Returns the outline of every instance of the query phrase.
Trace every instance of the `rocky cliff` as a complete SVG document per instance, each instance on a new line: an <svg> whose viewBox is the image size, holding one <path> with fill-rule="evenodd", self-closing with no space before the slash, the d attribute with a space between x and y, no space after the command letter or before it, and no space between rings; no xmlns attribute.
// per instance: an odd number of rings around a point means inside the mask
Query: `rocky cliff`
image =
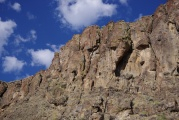
<svg viewBox="0 0 179 120"><path fill-rule="evenodd" d="M159 6L155 13L150 16L146 16L135 22L131 23L120 21L115 23L113 22L108 23L105 27L101 28L97 26L91 26L85 29L82 34L74 35L72 39L63 47L61 49L59 53L55 53L51 66L47 70L41 71L32 76L19 81L9 82L11 83L0 82L0 119L3 120L175 120L179 119L179 34L179 0L168 0L168 2L164 5Z"/></svg>

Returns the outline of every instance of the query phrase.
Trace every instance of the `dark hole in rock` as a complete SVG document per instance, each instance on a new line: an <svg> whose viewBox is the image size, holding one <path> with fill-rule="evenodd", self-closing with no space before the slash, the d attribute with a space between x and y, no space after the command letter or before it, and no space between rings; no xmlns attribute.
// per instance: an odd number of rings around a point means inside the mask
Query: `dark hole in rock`
<svg viewBox="0 0 179 120"><path fill-rule="evenodd" d="M99 46L97 45L96 45L91 48L86 49L89 51L87 52L93 52L97 50Z"/></svg>
<svg viewBox="0 0 179 120"><path fill-rule="evenodd" d="M144 65L145 61L141 61L140 64L142 67Z"/></svg>
<svg viewBox="0 0 179 120"><path fill-rule="evenodd" d="M162 40L160 39L156 40L160 42Z"/></svg>
<svg viewBox="0 0 179 120"><path fill-rule="evenodd" d="M75 75L73 76L77 76L77 72L78 71L74 70L71 72Z"/></svg>
<svg viewBox="0 0 179 120"><path fill-rule="evenodd" d="M117 48L118 47L112 46L114 47L110 47L111 49L115 51Z"/></svg>
<svg viewBox="0 0 179 120"><path fill-rule="evenodd" d="M129 80L133 78L133 75L131 74L126 74L125 77L128 81Z"/></svg>
<svg viewBox="0 0 179 120"><path fill-rule="evenodd" d="M88 52L92 52L93 50L93 48L89 48L88 50L87 48Z"/></svg>
<svg viewBox="0 0 179 120"><path fill-rule="evenodd" d="M100 44L100 39L98 39L97 41L96 39L96 44Z"/></svg>
<svg viewBox="0 0 179 120"><path fill-rule="evenodd" d="M177 67L177 71L179 74L179 67Z"/></svg>
<svg viewBox="0 0 179 120"><path fill-rule="evenodd" d="M92 81L91 87L91 91L93 89L94 85L94 81Z"/></svg>
<svg viewBox="0 0 179 120"><path fill-rule="evenodd" d="M169 112L179 112L179 109L173 109Z"/></svg>
<svg viewBox="0 0 179 120"><path fill-rule="evenodd" d="M137 46L138 51L139 50L142 50L150 47L148 46L150 45L141 45Z"/></svg>
<svg viewBox="0 0 179 120"><path fill-rule="evenodd" d="M131 108L130 114L134 114L133 108L134 104L132 100L130 103L130 110Z"/></svg>
<svg viewBox="0 0 179 120"><path fill-rule="evenodd" d="M99 72L99 75L101 75L101 72Z"/></svg>

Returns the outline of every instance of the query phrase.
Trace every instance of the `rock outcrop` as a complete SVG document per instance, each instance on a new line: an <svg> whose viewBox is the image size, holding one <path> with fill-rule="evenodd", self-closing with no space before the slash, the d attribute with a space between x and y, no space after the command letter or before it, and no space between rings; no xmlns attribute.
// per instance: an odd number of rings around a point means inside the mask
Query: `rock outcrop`
<svg viewBox="0 0 179 120"><path fill-rule="evenodd" d="M105 27L101 28L97 26L91 26L85 29L82 34L74 35L72 39L66 45L62 47L59 53L55 53L51 66L47 70L41 71L32 76L19 81L9 82L11 83L0 82L0 119L3 120L177 120L179 117L179 36L179 0L169 0L166 4L159 6L154 15L142 17L140 20L132 23L121 21L115 23L113 22L108 23Z"/></svg>

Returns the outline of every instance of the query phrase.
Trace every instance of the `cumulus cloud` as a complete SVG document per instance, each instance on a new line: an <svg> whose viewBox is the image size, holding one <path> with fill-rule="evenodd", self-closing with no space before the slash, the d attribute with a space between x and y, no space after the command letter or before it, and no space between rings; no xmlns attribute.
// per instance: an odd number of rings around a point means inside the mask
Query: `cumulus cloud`
<svg viewBox="0 0 179 120"><path fill-rule="evenodd" d="M0 57L1 55L4 50L4 45L7 45L8 39L14 31L14 28L17 26L15 22L11 20L3 21L2 21L0 17Z"/></svg>
<svg viewBox="0 0 179 120"><path fill-rule="evenodd" d="M120 3L124 5L128 5L128 0L119 0Z"/></svg>
<svg viewBox="0 0 179 120"><path fill-rule="evenodd" d="M15 3L12 5L10 5L12 9L18 12L22 11L21 10L21 5L20 4L16 2L17 3Z"/></svg>
<svg viewBox="0 0 179 120"><path fill-rule="evenodd" d="M57 10L59 14L58 15L61 20L62 23L66 25L70 25L73 29L79 29L90 25L95 23L96 22L102 17L109 17L113 15L116 11L117 6L114 4L109 4L105 3L101 0L56 0L58 1L58 5Z"/></svg>
<svg viewBox="0 0 179 120"><path fill-rule="evenodd" d="M63 45L56 45L47 43L46 45L52 49L53 51L58 52L62 46L65 46Z"/></svg>
<svg viewBox="0 0 179 120"><path fill-rule="evenodd" d="M28 14L26 14L28 19L31 20L35 19L36 17L36 16L29 12L26 13Z"/></svg>
<svg viewBox="0 0 179 120"><path fill-rule="evenodd" d="M32 60L31 65L34 66L45 66L47 69L49 67L54 56L54 52L48 49L42 49L35 51L32 49L28 50L28 53L31 54Z"/></svg>
<svg viewBox="0 0 179 120"><path fill-rule="evenodd" d="M29 49L28 52L31 56L32 62L31 61L31 66L45 66L47 68L49 67L51 63L54 56L54 52L59 52L60 48L64 45L56 45L47 43L46 45L51 48L49 49L40 49L35 51L34 49Z"/></svg>
<svg viewBox="0 0 179 120"><path fill-rule="evenodd" d="M23 61L19 60L15 57L9 56L7 56L3 58L3 65L2 63L3 71L6 72L17 72L21 71L23 67L26 63Z"/></svg>
<svg viewBox="0 0 179 120"><path fill-rule="evenodd" d="M25 42L23 43L28 42L32 41L32 42L36 40L37 39L37 35L35 30L31 30L27 36L26 38L25 38L20 35L16 35L15 38L15 44L18 45L22 42Z"/></svg>
<svg viewBox="0 0 179 120"><path fill-rule="evenodd" d="M0 0L0 4L1 3L5 2L5 0Z"/></svg>

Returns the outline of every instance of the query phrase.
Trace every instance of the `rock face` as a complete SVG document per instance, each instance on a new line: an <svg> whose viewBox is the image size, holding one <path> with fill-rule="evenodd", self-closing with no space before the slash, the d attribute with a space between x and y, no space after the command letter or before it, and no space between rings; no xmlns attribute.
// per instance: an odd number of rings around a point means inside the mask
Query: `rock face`
<svg viewBox="0 0 179 120"><path fill-rule="evenodd" d="M85 29L81 35L74 35L72 39L63 47L61 49L59 53L55 53L51 66L46 70L39 72L35 75L19 81L9 82L11 83L0 82L0 119L3 120L177 120L179 117L179 36L179 0L169 0L165 5L160 5L154 14L155 15L143 17L138 21L131 23L120 21L115 23L113 22L108 23L105 27L101 28L97 26L91 26Z"/></svg>

